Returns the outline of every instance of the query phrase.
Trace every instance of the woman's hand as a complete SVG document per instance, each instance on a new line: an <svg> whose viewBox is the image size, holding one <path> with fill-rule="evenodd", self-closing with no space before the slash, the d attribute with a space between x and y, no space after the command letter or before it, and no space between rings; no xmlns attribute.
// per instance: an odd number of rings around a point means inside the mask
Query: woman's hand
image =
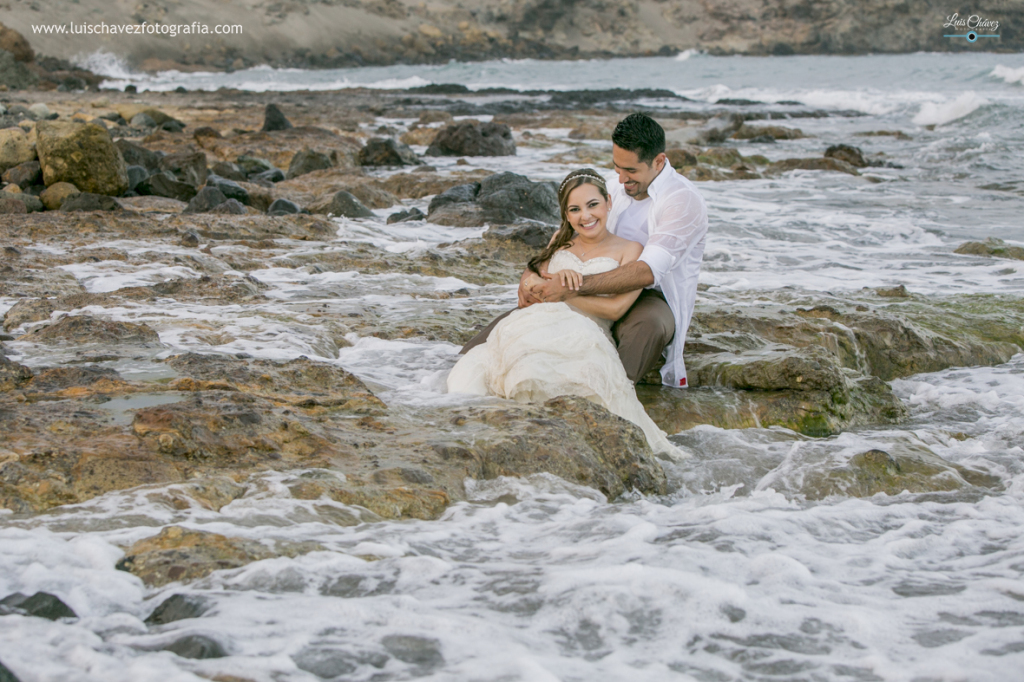
<svg viewBox="0 0 1024 682"><path fill-rule="evenodd" d="M558 272L557 275L561 280L562 286L574 291L578 291L582 283L583 278L582 274L573 270L566 269Z"/></svg>

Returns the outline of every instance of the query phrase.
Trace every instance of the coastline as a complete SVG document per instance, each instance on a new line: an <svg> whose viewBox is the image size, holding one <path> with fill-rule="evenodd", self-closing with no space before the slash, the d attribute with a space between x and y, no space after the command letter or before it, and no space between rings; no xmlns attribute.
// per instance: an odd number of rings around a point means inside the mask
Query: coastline
<svg viewBox="0 0 1024 682"><path fill-rule="evenodd" d="M1024 8L1009 5L974 9L978 14L998 19L1000 38L969 42L944 37L948 8L932 0L920 0L895 9L881 0L862 3L834 0L807 8L740 0L726 9L674 0L643 0L613 11L597 0L573 3L566 0L481 0L469 9L452 0L441 0L428 6L400 0L298 1L268 4L254 0L234 0L213 4L190 0L146 3L57 0L43 11L36 3L15 2L4 15L4 24L24 34L39 54L78 61L96 53L110 53L141 71L237 70L259 65L315 69L502 59L597 59L677 54L692 49L714 55L867 54L982 51L1013 52L1024 50ZM100 23L199 26L242 26L238 35L49 35L39 32L43 24L95 25Z"/></svg>

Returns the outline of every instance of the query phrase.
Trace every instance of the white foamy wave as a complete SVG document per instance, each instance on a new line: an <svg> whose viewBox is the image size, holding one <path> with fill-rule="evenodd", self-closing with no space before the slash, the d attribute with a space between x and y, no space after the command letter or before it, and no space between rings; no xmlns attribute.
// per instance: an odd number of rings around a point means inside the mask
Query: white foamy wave
<svg viewBox="0 0 1024 682"><path fill-rule="evenodd" d="M679 53L674 57L675 61L687 61L690 57L702 54L701 50L693 49L688 49Z"/></svg>
<svg viewBox="0 0 1024 682"><path fill-rule="evenodd" d="M140 75L131 69L123 58L110 52L98 51L88 55L80 55L71 59L72 63L79 67L110 78L123 80L135 78Z"/></svg>
<svg viewBox="0 0 1024 682"><path fill-rule="evenodd" d="M990 102L984 98L979 96L974 91L967 91L954 100L939 103L929 102L923 103L919 112L912 120L915 124L924 126L929 125L943 125L966 116Z"/></svg>
<svg viewBox="0 0 1024 682"><path fill-rule="evenodd" d="M1015 68L1008 67L1001 65L997 65L993 70L990 75L994 77L1001 78L1008 84L1016 83L1024 85L1024 67L1013 69Z"/></svg>

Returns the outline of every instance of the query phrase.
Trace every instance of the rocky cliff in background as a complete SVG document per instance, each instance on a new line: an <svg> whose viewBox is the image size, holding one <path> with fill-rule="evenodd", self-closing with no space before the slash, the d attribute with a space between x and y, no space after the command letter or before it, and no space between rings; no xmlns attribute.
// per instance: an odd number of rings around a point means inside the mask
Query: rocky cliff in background
<svg viewBox="0 0 1024 682"><path fill-rule="evenodd" d="M1015 0L985 0L966 7L936 0L729 0L628 0L613 3L606 0L437 0L429 4L408 0L222 0L214 4L198 0L59 0L43 3L30 0L8 0L2 21L27 37L37 52L66 60L102 51L112 53L143 69L238 69L260 64L320 68L503 58L577 58L673 54L691 48L718 54L843 54L981 50L1018 51L1024 49L1024 5ZM31 27L57 23L78 26L97 23L207 25L211 33L167 35L46 34ZM998 22L998 37L976 41L944 38L946 18L955 13ZM241 34L214 35L214 25L242 25Z"/></svg>

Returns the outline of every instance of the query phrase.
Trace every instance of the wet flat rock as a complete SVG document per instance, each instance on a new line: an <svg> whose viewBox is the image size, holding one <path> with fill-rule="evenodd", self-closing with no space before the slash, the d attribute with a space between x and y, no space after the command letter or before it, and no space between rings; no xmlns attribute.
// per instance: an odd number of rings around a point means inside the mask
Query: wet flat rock
<svg viewBox="0 0 1024 682"><path fill-rule="evenodd" d="M168 358L166 362L184 376L174 382L173 387L178 390L234 390L284 403L305 407L319 406L343 409L358 414L376 414L386 410L384 403L370 392L360 379L338 366L314 361L304 357L285 363L278 363L267 360L254 360L249 363L224 356L189 353Z"/></svg>
<svg viewBox="0 0 1024 682"><path fill-rule="evenodd" d="M19 340L47 343L63 342L81 344L85 343L126 344L159 344L159 336L155 330L144 324L106 320L87 315L76 316L68 315L51 324L35 328L22 336Z"/></svg>
<svg viewBox="0 0 1024 682"><path fill-rule="evenodd" d="M117 568L131 573L141 578L147 586L157 587L173 582L186 582L204 577L216 570L237 568L256 561L282 556L294 557L301 554L322 549L317 543L299 543L279 542L268 545L261 542L242 538L232 538L213 533L192 530L176 526L170 526L162 530L158 535L138 541L126 550L126 555L117 563Z"/></svg>

